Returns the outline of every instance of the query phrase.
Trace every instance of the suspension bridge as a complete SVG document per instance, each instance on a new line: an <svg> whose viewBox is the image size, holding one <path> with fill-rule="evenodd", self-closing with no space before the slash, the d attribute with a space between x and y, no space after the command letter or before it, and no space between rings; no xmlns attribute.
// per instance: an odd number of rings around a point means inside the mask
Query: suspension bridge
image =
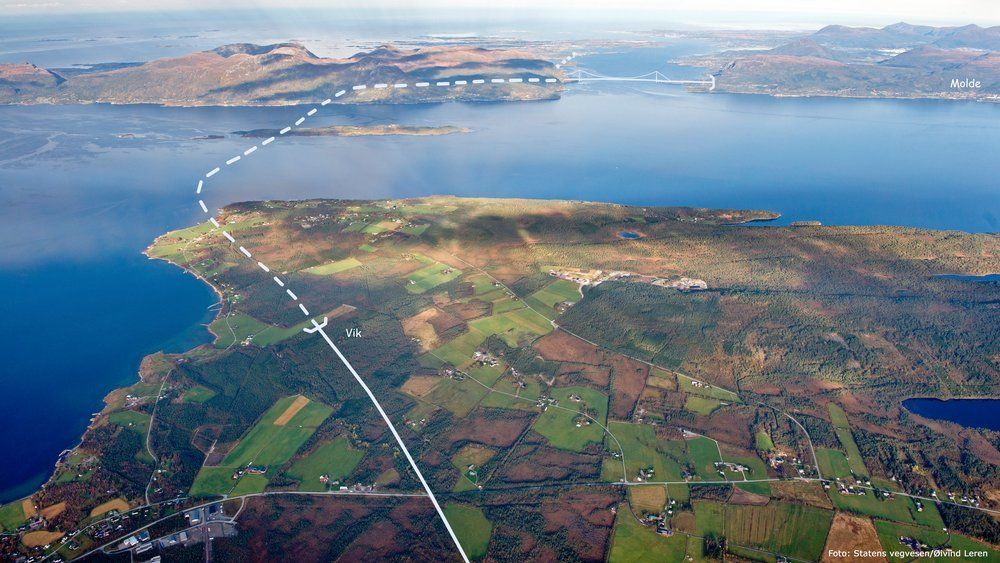
<svg viewBox="0 0 1000 563"><path fill-rule="evenodd" d="M565 81L570 82L599 82L603 81L612 82L644 82L666 84L691 85L699 85L708 86L708 90L715 90L716 82L715 76L709 75L707 80L676 79L672 79L658 71L654 71L641 75L629 77L623 77L607 76L582 69L578 69L567 73Z"/></svg>

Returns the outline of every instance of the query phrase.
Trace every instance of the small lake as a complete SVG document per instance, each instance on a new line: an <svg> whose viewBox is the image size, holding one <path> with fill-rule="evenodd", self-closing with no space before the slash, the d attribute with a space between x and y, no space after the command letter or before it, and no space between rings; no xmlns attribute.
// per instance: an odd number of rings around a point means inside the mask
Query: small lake
<svg viewBox="0 0 1000 563"><path fill-rule="evenodd" d="M944 400L929 398L916 398L903 401L904 408L913 413L929 419L949 421L965 427L976 428L987 428L991 430L1000 431L1000 399L956 399Z"/></svg>

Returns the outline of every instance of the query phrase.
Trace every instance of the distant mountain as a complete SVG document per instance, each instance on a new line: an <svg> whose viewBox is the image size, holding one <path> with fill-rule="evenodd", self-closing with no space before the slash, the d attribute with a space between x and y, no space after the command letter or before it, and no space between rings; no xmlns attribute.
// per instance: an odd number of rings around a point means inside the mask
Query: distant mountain
<svg viewBox="0 0 1000 563"><path fill-rule="evenodd" d="M467 47L436 47L408 50L385 46L344 59L321 58L295 42L263 45L240 43L174 58L161 59L137 65L112 66L92 72L68 72L64 75L29 65L0 65L0 103L146 103L170 105L278 105L321 101L336 91L356 84L395 83L494 77L536 77L541 79L560 76L554 66L527 53L513 50L491 50ZM558 95L559 87L542 81L535 84L488 84L460 89L410 88L367 89L352 96L353 101L425 102L448 99L491 100L552 98Z"/></svg>
<svg viewBox="0 0 1000 563"><path fill-rule="evenodd" d="M764 52L736 54L715 73L718 91L762 93L777 95L813 95L871 97L922 97L1000 101L1000 27L984 28L973 25L958 27L932 27L898 23L879 29L830 25L807 37L798 39Z"/></svg>
<svg viewBox="0 0 1000 563"><path fill-rule="evenodd" d="M937 27L913 25L901 22L880 28L850 27L839 25L826 26L809 37L816 42L827 47L854 49L864 48L879 49L907 48L925 44L932 44L945 48L972 48L990 50L1000 50L1000 26L985 28L975 25L969 25L958 27Z"/></svg>

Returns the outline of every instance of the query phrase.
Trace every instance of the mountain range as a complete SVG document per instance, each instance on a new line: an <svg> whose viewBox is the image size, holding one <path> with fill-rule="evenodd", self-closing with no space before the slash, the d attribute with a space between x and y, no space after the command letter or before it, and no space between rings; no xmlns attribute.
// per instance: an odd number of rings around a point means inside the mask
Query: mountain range
<svg viewBox="0 0 1000 563"><path fill-rule="evenodd" d="M354 102L392 101L397 103L439 101L447 99L478 100L508 100L543 99L557 97L560 87L544 78L556 78L560 75L552 64L521 51L484 49L476 47L432 47L406 50L385 46L341 59L319 57L297 43L262 45L240 43L173 58L160 59L140 64L105 64L67 69L46 69L28 63L0 65L0 103L10 104L71 103L91 103L189 105L279 105L322 101L337 91L359 84L428 82L476 78L535 77L540 79L539 83L499 84L488 83L472 88L370 88L351 97Z"/></svg>
<svg viewBox="0 0 1000 563"><path fill-rule="evenodd" d="M974 25L955 27L933 27L898 23L881 28L851 27L833 25L765 51L728 51L691 62L714 67L718 91L802 96L817 95L860 97L916 97L1000 101L1000 26L985 28Z"/></svg>

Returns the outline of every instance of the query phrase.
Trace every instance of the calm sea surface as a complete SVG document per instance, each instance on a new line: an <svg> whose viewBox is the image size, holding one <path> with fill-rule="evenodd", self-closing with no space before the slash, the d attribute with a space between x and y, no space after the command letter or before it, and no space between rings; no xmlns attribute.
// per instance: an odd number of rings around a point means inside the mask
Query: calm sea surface
<svg viewBox="0 0 1000 563"><path fill-rule="evenodd" d="M394 107L326 107L310 125L395 123L469 126L470 134L419 138L285 138L224 170L207 184L205 201L214 208L238 200L317 197L382 198L441 194L581 199L647 205L677 205L770 209L783 214L780 224L796 220L819 220L826 224L888 224L982 232L1000 231L1000 158L1000 106L945 102L800 99L688 94L675 87L575 87L560 101L514 104L453 104ZM16 498L44 480L60 450L74 445L106 392L134 380L140 357L158 349L181 351L208 338L203 327L215 298L199 281L166 264L147 260L140 253L158 234L201 220L193 195L199 175L256 142L231 135L231 131L285 126L303 111L295 108L183 108L86 106L82 107L0 107L0 324L5 359L0 375L0 500ZM649 49L625 60L612 53L582 60L584 66L606 72L637 72L658 61L669 74L699 75L701 71L667 66L668 53ZM196 140L204 135L226 135L222 140Z"/></svg>

